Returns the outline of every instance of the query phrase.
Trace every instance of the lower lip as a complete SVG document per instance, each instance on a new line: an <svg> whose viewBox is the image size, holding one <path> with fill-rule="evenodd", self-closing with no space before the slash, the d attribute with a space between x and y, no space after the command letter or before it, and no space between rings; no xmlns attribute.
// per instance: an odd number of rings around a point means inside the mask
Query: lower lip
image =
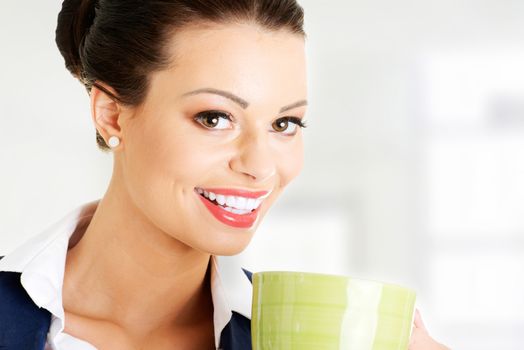
<svg viewBox="0 0 524 350"><path fill-rule="evenodd" d="M206 207L216 219L223 223L236 228L247 228L252 227L257 219L260 206L252 212L242 215L233 213L225 210L220 206L214 204L210 201L205 198L197 192L195 192L200 199Z"/></svg>

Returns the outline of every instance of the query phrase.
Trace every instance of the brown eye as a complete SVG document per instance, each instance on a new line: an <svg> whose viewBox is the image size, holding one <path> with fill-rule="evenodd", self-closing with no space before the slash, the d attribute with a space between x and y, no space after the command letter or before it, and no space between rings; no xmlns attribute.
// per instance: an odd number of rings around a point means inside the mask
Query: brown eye
<svg viewBox="0 0 524 350"><path fill-rule="evenodd" d="M288 124L289 124L288 120L281 118L281 119L276 119L272 126L274 130L278 132L282 132L286 130L288 128Z"/></svg>
<svg viewBox="0 0 524 350"><path fill-rule="evenodd" d="M196 121L200 124L209 129L217 129L215 130L224 129L230 129L231 118L229 115L223 112L213 111L207 111L198 114L194 119Z"/></svg>
<svg viewBox="0 0 524 350"><path fill-rule="evenodd" d="M284 135L288 136L292 136L296 134L298 130L298 127L305 129L306 125L300 118L294 117L283 117L275 120L272 124L273 130Z"/></svg>

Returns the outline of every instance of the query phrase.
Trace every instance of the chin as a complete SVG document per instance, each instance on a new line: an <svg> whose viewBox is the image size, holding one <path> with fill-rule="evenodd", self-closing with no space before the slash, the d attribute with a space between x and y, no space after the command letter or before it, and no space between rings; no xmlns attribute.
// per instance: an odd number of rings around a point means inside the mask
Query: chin
<svg viewBox="0 0 524 350"><path fill-rule="evenodd" d="M231 256L239 254L245 250L248 247L252 237L252 235L247 234L244 232L240 232L236 235L249 235L249 237L236 237L217 241L213 242L210 241L206 242L205 246L200 249L212 255L225 256Z"/></svg>

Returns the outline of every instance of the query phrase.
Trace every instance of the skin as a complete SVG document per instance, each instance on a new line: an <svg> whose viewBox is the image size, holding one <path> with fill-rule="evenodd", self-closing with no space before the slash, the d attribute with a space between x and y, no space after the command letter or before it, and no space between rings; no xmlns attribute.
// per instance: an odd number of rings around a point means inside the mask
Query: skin
<svg viewBox="0 0 524 350"><path fill-rule="evenodd" d="M146 99L139 107L122 106L95 87L90 93L93 124L106 141L113 135L120 138L121 144L114 149L114 165L111 181L90 222L75 232L75 245L68 250L63 287L63 302L66 318L64 331L101 349L214 349L213 312L208 269L211 255L235 255L246 248L260 222L287 185L299 174L303 165L302 130L291 123L284 132L276 131L271 124L283 116L304 117L307 106L303 105L280 112L282 108L306 100L307 94L304 38L285 30L269 31L249 22L233 24L189 27L177 33L168 44L173 63L170 68L152 74ZM245 229L231 227L220 222L207 211L194 191L195 187L213 187L273 191L262 204L258 219L252 227ZM194 120L195 115L206 110L219 110L232 114L233 122L221 120L219 130L209 129ZM426 347L432 340L427 333L415 329L410 350L447 349L443 347ZM241 105L224 96L211 93L186 94L191 91L206 88L225 90L242 98L249 105Z"/></svg>
<svg viewBox="0 0 524 350"><path fill-rule="evenodd" d="M416 310L414 320L413 328L408 349L411 350L450 350L450 349L436 341L430 336L426 327L423 321L419 310Z"/></svg>
<svg viewBox="0 0 524 350"><path fill-rule="evenodd" d="M299 174L303 163L303 143L300 127L295 135L285 135L274 130L271 123L283 116L303 117L307 107L301 106L280 114L281 108L307 99L304 38L286 31L268 31L253 24L231 24L220 26L187 28L174 37L169 48L173 55L173 67L153 74L146 99L138 108L119 105L95 87L91 94L92 115L95 126L106 141L114 134L122 141L114 151L114 168L110 184L81 240L67 253L63 299L66 314L65 332L86 340L100 349L214 349L213 312L207 272L210 255L234 255L246 248L261 220L289 182ZM248 229L235 228L221 223L210 214L194 191L195 187L213 187L273 191L262 204L257 222ZM196 114L208 110L226 111L234 117L233 123L222 120L218 130L207 129L193 119ZM231 92L250 104L244 107L225 97L210 92L183 96L188 92L204 88L214 88Z"/></svg>

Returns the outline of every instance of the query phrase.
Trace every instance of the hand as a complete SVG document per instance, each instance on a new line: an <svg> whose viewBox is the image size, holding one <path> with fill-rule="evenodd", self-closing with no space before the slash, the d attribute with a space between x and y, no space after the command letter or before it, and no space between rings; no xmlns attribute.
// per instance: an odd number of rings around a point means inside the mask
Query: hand
<svg viewBox="0 0 524 350"><path fill-rule="evenodd" d="M409 345L408 350L450 350L450 349L431 338L422 320L420 313L419 313L418 308L415 313L414 324Z"/></svg>

